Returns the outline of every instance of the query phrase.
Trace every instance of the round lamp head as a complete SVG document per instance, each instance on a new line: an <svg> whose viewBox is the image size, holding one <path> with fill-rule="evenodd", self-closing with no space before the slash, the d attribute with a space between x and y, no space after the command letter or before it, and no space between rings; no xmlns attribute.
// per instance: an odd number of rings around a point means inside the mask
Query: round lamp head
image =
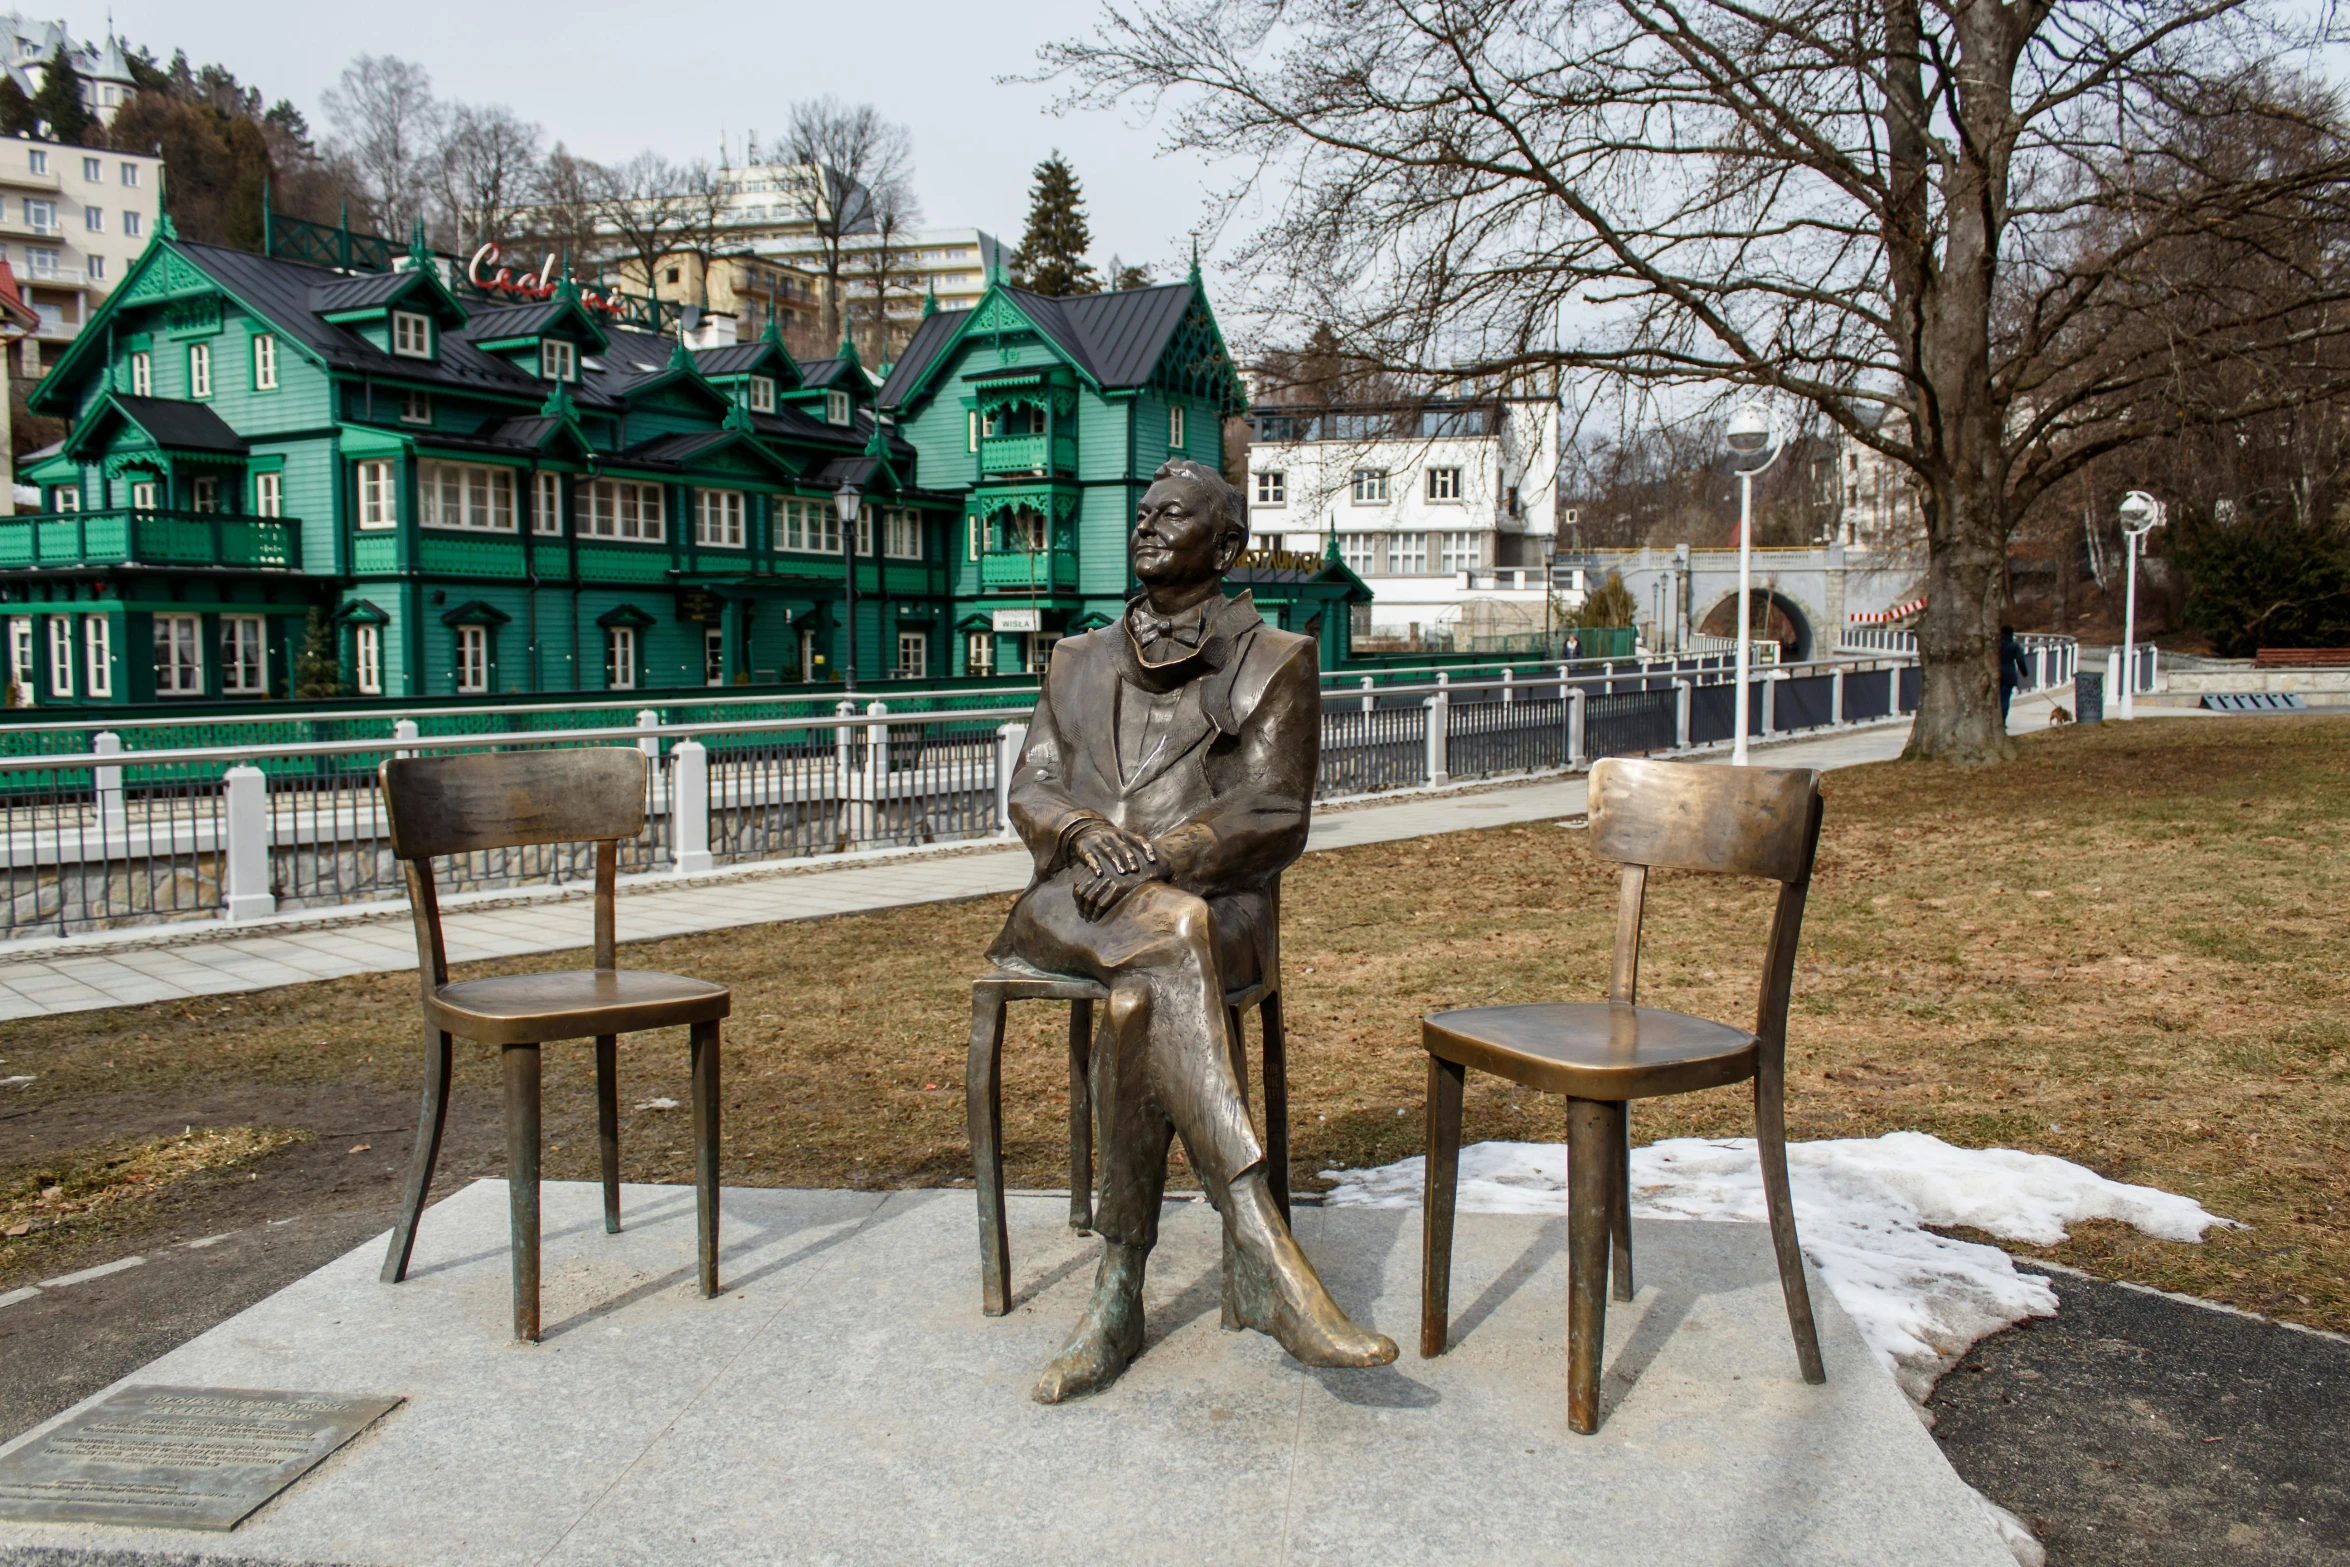
<svg viewBox="0 0 2350 1567"><path fill-rule="evenodd" d="M1765 450L1770 440L1770 425L1766 412L1760 403L1748 402L1740 406L1733 415L1725 431L1725 443L1733 453L1743 456L1753 456Z"/></svg>
<svg viewBox="0 0 2350 1567"><path fill-rule="evenodd" d="M837 515L844 527L853 525L858 518L862 494L852 482L844 481L834 496Z"/></svg>
<svg viewBox="0 0 2350 1567"><path fill-rule="evenodd" d="M2119 506L2119 518L2125 531L2132 534L2144 534L2162 521L2160 503L2145 491L2131 491L2125 497Z"/></svg>

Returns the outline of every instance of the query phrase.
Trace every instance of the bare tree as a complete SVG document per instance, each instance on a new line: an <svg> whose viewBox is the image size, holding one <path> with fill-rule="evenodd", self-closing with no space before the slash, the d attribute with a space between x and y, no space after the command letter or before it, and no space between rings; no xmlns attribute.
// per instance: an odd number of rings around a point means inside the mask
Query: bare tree
<svg viewBox="0 0 2350 1567"><path fill-rule="evenodd" d="M914 226L921 221L921 212L910 178L901 175L871 189L872 241L861 258L865 263L865 284L871 295L872 334L868 364L877 368L893 359L888 313L891 278L907 257L907 242Z"/></svg>
<svg viewBox="0 0 2350 1567"><path fill-rule="evenodd" d="M439 201L448 241L462 255L487 242L512 240L519 212L533 196L540 172L543 131L504 105L450 104L435 161Z"/></svg>
<svg viewBox="0 0 2350 1567"><path fill-rule="evenodd" d="M529 241L522 252L540 247L577 267L592 266L599 260L600 241L596 229L598 203L612 176L602 166L573 154L559 141L531 176L528 205L517 215L517 239Z"/></svg>
<svg viewBox="0 0 2350 1567"><path fill-rule="evenodd" d="M2165 246L2191 236L2249 259L2270 256L2310 214L2341 204L2350 152L2306 90L2276 91L2278 62L2315 58L2333 13L2232 0L1703 0L1667 7L1641 0L1147 0L1044 56L1095 106L1135 97L1165 105L1177 145L1257 160L1274 214L1234 258L1269 312L1350 323L1349 349L1420 376L1492 378L1538 367L1592 368L1639 387L1793 401L1915 474L1928 538L1925 683L1909 754L1980 764L2013 754L1998 715L1995 661L2008 535L2039 498L2083 465L2175 425L2181 412L2133 394L2231 360L2350 330L2350 273L2333 250L2303 256L2298 310L2208 287L2159 343L2125 330ZM2242 169L2203 155L2191 127L2256 122L2306 139L2308 157ZM2282 394L2263 392L2201 415L2249 416ZM2070 242L2086 228L2107 238L2086 250Z"/></svg>
<svg viewBox="0 0 2350 1567"><path fill-rule="evenodd" d="M912 172L911 143L904 127L882 119L872 105L848 106L828 96L792 105L786 136L786 157L798 174L787 202L796 218L810 227L823 277L820 322L828 341L841 331L844 317L843 279L848 239L876 232L878 192L908 185Z"/></svg>
<svg viewBox="0 0 2350 1567"><path fill-rule="evenodd" d="M436 157L447 112L433 94L430 75L424 68L393 56L361 54L343 71L337 85L326 90L322 98L331 130L331 153L350 171L368 201L370 226L388 237L405 238L414 222L427 217L432 198Z"/></svg>
<svg viewBox="0 0 2350 1567"><path fill-rule="evenodd" d="M648 297L659 298L662 263L674 257L691 255L704 263L715 246L715 224L720 202L719 184L708 163L698 160L682 167L649 150L593 179L589 206L598 232L616 242L621 259L640 268Z"/></svg>

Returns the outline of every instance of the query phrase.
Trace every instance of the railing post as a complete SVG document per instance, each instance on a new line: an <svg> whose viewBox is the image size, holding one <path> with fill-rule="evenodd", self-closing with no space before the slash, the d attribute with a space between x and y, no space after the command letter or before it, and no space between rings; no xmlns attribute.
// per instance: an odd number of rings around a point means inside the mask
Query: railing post
<svg viewBox="0 0 2350 1567"><path fill-rule="evenodd" d="M1025 742L1027 725L1008 722L999 727L997 765L995 784L995 814L999 836L1009 839L1015 836L1009 813L1009 796L1013 779Z"/></svg>
<svg viewBox="0 0 2350 1567"><path fill-rule="evenodd" d="M413 740L419 738L420 730L416 721L408 718L402 718L395 721L392 735L395 741ZM402 749L394 751L395 757L403 759L413 756L413 752Z"/></svg>
<svg viewBox="0 0 2350 1567"><path fill-rule="evenodd" d="M1586 740L1588 693L1583 687L1577 686L1570 691L1568 701L1568 764L1571 768L1583 766L1588 759Z"/></svg>
<svg viewBox="0 0 2350 1567"><path fill-rule="evenodd" d="M705 873L715 868L710 848L709 776L707 751L701 743L690 738L677 743L671 754L670 822L671 854L674 873L681 875Z"/></svg>
<svg viewBox="0 0 2350 1567"><path fill-rule="evenodd" d="M1559 685L1559 699L1563 702L1568 700L1572 688L1570 683L1572 676L1571 666L1563 661L1558 667Z"/></svg>
<svg viewBox="0 0 2350 1567"><path fill-rule="evenodd" d="M1449 723L1449 695L1441 690L1436 694L1424 700L1424 707L1427 715L1425 740L1427 781L1433 785L1448 780L1447 751ZM1440 685L1446 683L1445 674L1439 673L1437 678Z"/></svg>
<svg viewBox="0 0 2350 1567"><path fill-rule="evenodd" d="M1366 675L1360 678L1359 685L1364 694L1360 699L1361 712L1369 713L1375 711L1374 684L1373 677Z"/></svg>
<svg viewBox="0 0 2350 1567"><path fill-rule="evenodd" d="M1845 671L1841 666L1831 671L1831 707L1830 722L1832 726L1841 725L1844 721L1844 681Z"/></svg>
<svg viewBox="0 0 2350 1567"><path fill-rule="evenodd" d="M1888 714L1898 717L1903 711L1901 692L1904 664L1897 662L1888 666Z"/></svg>
<svg viewBox="0 0 2350 1567"><path fill-rule="evenodd" d="M880 789L890 770L888 725L878 724L867 728L866 772L873 781L876 802L880 797ZM867 704L866 713L870 716L885 716L889 711L886 704L878 699Z"/></svg>
<svg viewBox="0 0 2350 1567"><path fill-rule="evenodd" d="M93 784L102 844L122 850L127 845L127 809L123 783L123 769L115 766L93 768ZM122 747L119 736L113 731L101 731L92 737L92 753L105 755L120 754Z"/></svg>
<svg viewBox="0 0 2350 1567"><path fill-rule="evenodd" d="M2034 683L2034 690L2046 689L2049 685L2048 674L2048 649L2045 644L2035 648Z"/></svg>
<svg viewBox="0 0 2350 1567"><path fill-rule="evenodd" d="M1690 679L1677 677L1672 681L1676 699L1676 732L1675 749L1688 750L1692 743L1693 683Z"/></svg>
<svg viewBox="0 0 2350 1567"><path fill-rule="evenodd" d="M222 918L242 922L275 913L275 899L270 889L269 865L271 829L266 777L259 768L243 764L229 768L224 777Z"/></svg>
<svg viewBox="0 0 2350 1567"><path fill-rule="evenodd" d="M1780 676L1776 669L1765 673L1760 683L1762 688L1760 720L1758 734L1767 737L1775 731L1775 693Z"/></svg>
<svg viewBox="0 0 2350 1567"><path fill-rule="evenodd" d="M2147 646L2147 682L2144 689L2147 694L2151 694L2159 690L2159 647L2149 642Z"/></svg>
<svg viewBox="0 0 2350 1567"><path fill-rule="evenodd" d="M1502 702L1505 707L1514 703L1514 669L1505 666L1501 671L1502 689Z"/></svg>
<svg viewBox="0 0 2350 1567"><path fill-rule="evenodd" d="M2121 649L2109 648L2106 656L2104 689L2108 694L2108 701L2113 704L2111 711L2117 714L2121 711L2119 704L2119 694L2121 690L2122 666Z"/></svg>
<svg viewBox="0 0 2350 1567"><path fill-rule="evenodd" d="M1603 662L1602 672L1606 679L1605 694L1611 695L1615 694L1615 685L1614 681L1615 665L1613 661Z"/></svg>
<svg viewBox="0 0 2350 1567"><path fill-rule="evenodd" d="M635 715L635 727L645 735L637 743L638 747L657 768L660 757L660 740L657 733L660 726L660 715L656 709L639 709Z"/></svg>

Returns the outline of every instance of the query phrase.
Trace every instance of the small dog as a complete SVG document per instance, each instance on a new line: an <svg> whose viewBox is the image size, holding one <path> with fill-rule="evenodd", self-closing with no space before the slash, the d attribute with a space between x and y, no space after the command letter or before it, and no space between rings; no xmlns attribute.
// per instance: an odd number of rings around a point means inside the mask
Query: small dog
<svg viewBox="0 0 2350 1567"><path fill-rule="evenodd" d="M2054 727L2074 723L2072 712L2060 705L2052 706L2049 719L2049 727Z"/></svg>

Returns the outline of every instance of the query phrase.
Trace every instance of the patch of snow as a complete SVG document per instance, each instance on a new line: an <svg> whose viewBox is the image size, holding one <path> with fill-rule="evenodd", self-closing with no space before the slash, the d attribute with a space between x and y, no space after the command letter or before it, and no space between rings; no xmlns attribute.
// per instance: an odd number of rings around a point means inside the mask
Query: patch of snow
<svg viewBox="0 0 2350 1567"><path fill-rule="evenodd" d="M1969 1150L1914 1131L1877 1137L1789 1144L1790 1178L1802 1248L1860 1334L1910 1396L1922 1405L1938 1377L1977 1341L2025 1317L2054 1315L2058 1297L2041 1276L2018 1273L2004 1250L1935 1234L1928 1226L1970 1226L2011 1241L2050 1246L2067 1238L2067 1225L2091 1219L2116 1219L2162 1239L2197 1242L2210 1226L2230 1224L2189 1199L2149 1187L2113 1182L2067 1160L2006 1149ZM1753 1139L1667 1139L1631 1152L1634 1214L1653 1219L1768 1222ZM1566 1211L1566 1151L1562 1144L1487 1142L1463 1148L1457 1204L1465 1212L1555 1214ZM1324 1171L1337 1185L1324 1200L1334 1207L1414 1207L1426 1179L1422 1157L1372 1169Z"/></svg>
<svg viewBox="0 0 2350 1567"><path fill-rule="evenodd" d="M2003 1544L2008 1548L2020 1567L2046 1567L2046 1548L2019 1517L1992 1500L1978 1489L1968 1485L1967 1491L1988 1515Z"/></svg>
<svg viewBox="0 0 2350 1567"><path fill-rule="evenodd" d="M679 1102L670 1097L657 1097L638 1104L634 1107L639 1111L663 1111L672 1110L679 1107Z"/></svg>

